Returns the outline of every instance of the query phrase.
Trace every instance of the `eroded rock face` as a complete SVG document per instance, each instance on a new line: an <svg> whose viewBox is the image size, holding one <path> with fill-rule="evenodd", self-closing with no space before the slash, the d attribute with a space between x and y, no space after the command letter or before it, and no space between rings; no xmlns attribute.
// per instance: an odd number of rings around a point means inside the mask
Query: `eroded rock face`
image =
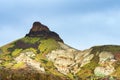
<svg viewBox="0 0 120 80"><path fill-rule="evenodd" d="M50 31L48 27L44 25L39 22L34 22L32 27L29 33L27 34L26 35L26 36L33 37L39 37L48 38L52 38L56 40L57 41L63 42L63 41L59 36L58 34L52 31Z"/></svg>
<svg viewBox="0 0 120 80"><path fill-rule="evenodd" d="M35 22L34 21L33 26L31 30L31 32L44 31L50 31L47 26L44 25L39 22Z"/></svg>
<svg viewBox="0 0 120 80"><path fill-rule="evenodd" d="M116 69L112 66L108 66L106 67L96 67L94 71L96 75L97 76L101 76L102 77L112 74L115 70Z"/></svg>
<svg viewBox="0 0 120 80"><path fill-rule="evenodd" d="M102 52L99 54L100 62L103 61L105 61L109 59L113 59L114 57L114 55L110 52Z"/></svg>
<svg viewBox="0 0 120 80"><path fill-rule="evenodd" d="M113 67L113 63L117 60L114 59L114 55L110 52L102 52L100 53L99 54L99 63L97 63L101 66L96 67L94 71L95 75L98 76L106 76L112 74L115 70L114 65Z"/></svg>
<svg viewBox="0 0 120 80"><path fill-rule="evenodd" d="M69 73L76 74L79 70L80 72L81 67L89 63L90 61L94 56L93 54L90 54L91 50L79 51L68 46L62 43L59 43L61 47L61 50L55 50L50 53L47 55L46 56L48 59L49 60L53 62L55 67L56 67L58 71L66 75Z"/></svg>
<svg viewBox="0 0 120 80"><path fill-rule="evenodd" d="M36 55L32 52L24 52L26 53L21 53L17 58L16 56L15 61L19 62L23 62L27 65L32 67L36 70L40 72L45 72L44 66L43 68L40 63L30 58L35 56Z"/></svg>

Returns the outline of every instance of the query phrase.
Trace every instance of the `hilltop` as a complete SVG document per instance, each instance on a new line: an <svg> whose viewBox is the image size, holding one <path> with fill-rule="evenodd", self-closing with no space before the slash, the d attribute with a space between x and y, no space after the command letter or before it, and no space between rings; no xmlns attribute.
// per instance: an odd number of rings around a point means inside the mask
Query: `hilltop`
<svg viewBox="0 0 120 80"><path fill-rule="evenodd" d="M0 48L0 76L1 80L28 80L119 80L120 78L120 46L118 45L108 45L98 46L94 46L89 49L83 50L83 51L75 49L64 43L64 42L61 38L56 32L52 31L46 26L39 22L34 22L31 29L30 30L23 38L16 40L8 44L1 47Z"/></svg>

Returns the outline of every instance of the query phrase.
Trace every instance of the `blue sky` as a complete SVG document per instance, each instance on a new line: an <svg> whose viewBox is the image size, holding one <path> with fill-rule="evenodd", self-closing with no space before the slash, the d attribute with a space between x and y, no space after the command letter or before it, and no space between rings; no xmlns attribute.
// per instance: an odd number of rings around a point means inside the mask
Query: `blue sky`
<svg viewBox="0 0 120 80"><path fill-rule="evenodd" d="M120 4L120 0L18 0L1 0L0 3L0 46L4 45L10 42L25 36L25 34L29 32L30 28L32 27L32 23L35 21L39 21L44 24L48 26L51 30L57 32L64 41L67 44L75 48L82 50L97 45L111 44L120 45L120 39L119 34L120 36Z"/></svg>

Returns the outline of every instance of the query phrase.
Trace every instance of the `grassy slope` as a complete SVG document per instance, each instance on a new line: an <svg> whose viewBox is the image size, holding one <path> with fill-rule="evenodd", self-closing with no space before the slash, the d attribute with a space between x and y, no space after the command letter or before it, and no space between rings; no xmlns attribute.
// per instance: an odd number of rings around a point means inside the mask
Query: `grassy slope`
<svg viewBox="0 0 120 80"><path fill-rule="evenodd" d="M34 59L40 62L45 68L47 73L46 75L44 74L33 73L29 72L33 77L29 76L28 78L27 76L28 80L33 78L33 80L35 80L37 78L41 77L42 80L47 79L52 80L50 79L54 80L58 79L57 80L64 78L65 78L65 76L57 71L55 67L54 67L52 62L48 61L45 56L48 53L52 50L57 49L61 48L60 47L58 43L53 39L49 39L37 38L38 37L33 38L29 37L26 37L19 40L15 41L14 42L4 46L0 48L0 52L4 54L0 54L0 59L4 59L5 60L4 62L0 64L0 66L2 66L7 67L5 66L16 67L14 68L18 67L19 69L19 65L17 64L9 64L9 62L13 61L13 58L19 56L19 53L26 51L33 51L36 55ZM97 65L98 67L98 59L99 59L97 55L95 55L95 56L91 61L89 64L87 64L83 67L82 68L78 73L76 78L80 78L84 80L85 79L90 77L94 77L95 76L93 72L94 69ZM97 52L108 51L114 53L112 54L119 53L120 53L120 46L106 45L102 46L98 46L92 47L93 51L92 49L91 54L96 54ZM15 80L13 79L17 77L24 76L25 78L26 74L25 76L26 72L25 74L21 74L20 76L20 74L16 75L13 73L18 73L17 71L12 73L12 74L5 73L8 72L0 69L1 71L0 70L0 75L3 76L3 74L8 74L3 77L8 76L9 79L9 76L12 76L13 80ZM115 65L117 70L116 71L115 73L117 77L118 76L120 75L119 71L120 69L120 64L116 64L118 65ZM54 75L52 75L54 79L48 76L51 76L51 73ZM25 44L23 45L19 44L21 43ZM13 74L15 75L13 78ZM24 47L24 48L21 47L25 46Z"/></svg>
<svg viewBox="0 0 120 80"><path fill-rule="evenodd" d="M22 74L21 75L22 76L26 77L25 76L29 79L27 80L31 79L34 80L39 76L36 76L36 78L34 77L36 74L40 76L41 78L43 80L47 78L50 80L52 80L52 79L53 76L53 78L53 80L54 80L54 78L57 78L58 80L65 77L65 76L58 72L53 65L53 63L47 60L45 56L46 54L52 50L58 49L60 47L58 43L53 39L49 38L51 39L46 39L34 37L34 38L29 37L25 37L25 38L20 39L2 47L0 47L1 53L2 53L4 54L0 54L0 59L4 59L4 60L0 65L2 67L2 71L0 68L1 72L0 70L0 76L2 76L4 75L2 74L7 74L3 76L5 77L3 78L6 79L5 76L8 77L11 76L13 79L17 77L19 78L20 77L20 74L16 75L14 73L14 70L12 74L8 74L8 72L6 73L6 71L8 69L4 69L6 70L4 72L3 66L5 68L9 68L7 67L10 65L9 69L10 68L18 68L18 71L22 64L24 63L20 64L22 63L18 64L20 63L13 63L14 62L13 58L17 57L22 52L31 51L35 53L37 55L33 58L36 60L40 62L41 62L42 66L44 66L47 72L46 76L44 73L41 77L40 75L42 74L35 73L29 72L32 74L33 78L30 77L32 76L27 77L24 73L27 73L25 72ZM36 47L37 45L37 47L38 48L34 47L34 43ZM21 43L25 44L23 45L19 44ZM51 76L50 78L52 72L53 75L52 76L52 77ZM25 46L23 49L22 46ZM18 73L17 70L15 73ZM11 62L12 64L11 66L10 64ZM13 74L15 75L13 78Z"/></svg>
<svg viewBox="0 0 120 80"><path fill-rule="evenodd" d="M114 54L119 53L120 55L120 46L114 45L105 45L101 46L96 46L92 47L91 55L92 54L96 55L94 57L91 61L91 62L82 67L82 68L77 74L77 76L81 78L82 80L86 80L88 78L95 79L95 80L99 78L100 77L97 77L95 76L93 70L94 72L95 67L97 67L98 66L99 58L97 54L99 52L105 51L112 52L112 54L116 55ZM116 64L114 64L116 70L115 73L112 74L112 76L114 76L120 78L120 61L117 61Z"/></svg>
<svg viewBox="0 0 120 80"><path fill-rule="evenodd" d="M119 52L120 52L120 46L116 45L105 45L101 46L95 46L91 48L93 49L91 53L95 53L105 51L112 52L113 54Z"/></svg>

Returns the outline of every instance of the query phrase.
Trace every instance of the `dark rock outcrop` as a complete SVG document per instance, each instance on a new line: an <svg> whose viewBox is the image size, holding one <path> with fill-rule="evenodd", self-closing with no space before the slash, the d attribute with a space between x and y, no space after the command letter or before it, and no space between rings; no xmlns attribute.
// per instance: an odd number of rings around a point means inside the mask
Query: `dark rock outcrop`
<svg viewBox="0 0 120 80"><path fill-rule="evenodd" d="M56 40L57 41L63 42L63 41L59 36L58 34L52 31L50 31L48 27L44 25L39 22L34 22L32 27L29 33L27 34L26 35L26 36L31 37L42 37L47 39L48 38L52 38Z"/></svg>
<svg viewBox="0 0 120 80"><path fill-rule="evenodd" d="M31 30L31 32L44 31L48 31L49 32L50 31L48 27L44 25L39 22L35 22L34 21L33 26Z"/></svg>

